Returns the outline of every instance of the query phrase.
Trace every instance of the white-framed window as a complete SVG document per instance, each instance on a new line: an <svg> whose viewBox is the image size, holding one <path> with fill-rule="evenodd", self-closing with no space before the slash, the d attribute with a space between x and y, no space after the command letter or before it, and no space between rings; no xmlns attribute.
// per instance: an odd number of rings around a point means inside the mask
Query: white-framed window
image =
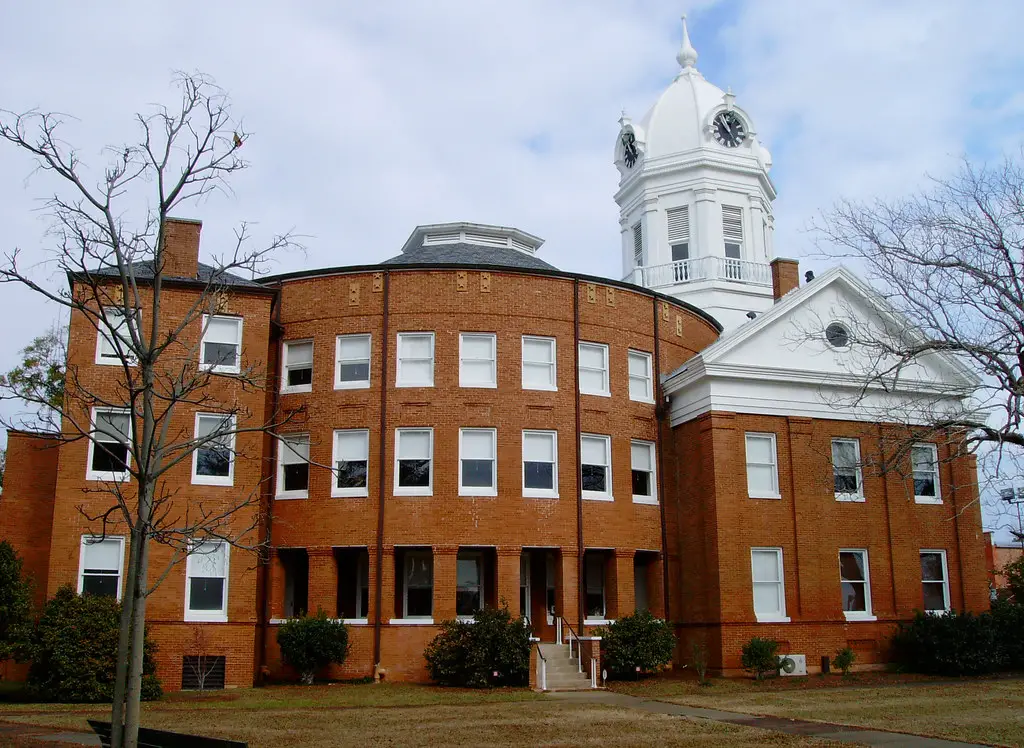
<svg viewBox="0 0 1024 748"><path fill-rule="evenodd" d="M848 620L874 620L872 613L871 592L867 549L840 549L839 556L840 576L842 596L842 604L844 615Z"/></svg>
<svg viewBox="0 0 1024 748"><path fill-rule="evenodd" d="M776 435L772 433L745 433L746 468L748 491L749 498L767 498L780 499L778 480Z"/></svg>
<svg viewBox="0 0 1024 748"><path fill-rule="evenodd" d="M313 340L291 341L283 343L282 360L282 392L287 393L310 392L312 388L313 358Z"/></svg>
<svg viewBox="0 0 1024 748"><path fill-rule="evenodd" d="M337 335L336 346L335 389L361 389L370 387L371 336L367 334Z"/></svg>
<svg viewBox="0 0 1024 748"><path fill-rule="evenodd" d="M103 307L102 312L107 324L103 323L102 319L98 320L96 360L96 364L107 365L121 365L123 361L136 363L131 351L131 338L128 326L129 322L125 315L124 309L117 307ZM120 354L117 352L120 346Z"/></svg>
<svg viewBox="0 0 1024 748"><path fill-rule="evenodd" d="M82 535L81 540L78 585L78 594L89 594L114 597L121 600L125 538L121 536L110 536Z"/></svg>
<svg viewBox="0 0 1024 748"><path fill-rule="evenodd" d="M197 442L203 440L193 451L193 462L192 483L206 485L233 485L234 448L235 438L235 417L231 415L202 413L196 413L195 433Z"/></svg>
<svg viewBox="0 0 1024 748"><path fill-rule="evenodd" d="M488 428L462 428L460 432L460 453L459 496L497 496L496 473L496 430Z"/></svg>
<svg viewBox="0 0 1024 748"><path fill-rule="evenodd" d="M608 346L604 344L580 342L578 347L579 363L579 386L581 394L587 394L603 396L610 396L608 362Z"/></svg>
<svg viewBox="0 0 1024 748"><path fill-rule="evenodd" d="M484 565L484 555L478 551L460 551L457 555L456 616L462 619L472 619L475 613L483 609L485 598Z"/></svg>
<svg viewBox="0 0 1024 748"><path fill-rule="evenodd" d="M122 409L93 408L92 413L92 435L89 441L87 475L87 480L114 481L126 481L129 477L129 469L131 458L132 420L130 411Z"/></svg>
<svg viewBox="0 0 1024 748"><path fill-rule="evenodd" d="M432 618L433 588L433 574L432 553L428 551L406 551L404 555L403 572L403 618L422 619L428 619Z"/></svg>
<svg viewBox="0 0 1024 748"><path fill-rule="evenodd" d="M527 497L558 498L557 431L524 430L522 455L523 465L523 495Z"/></svg>
<svg viewBox="0 0 1024 748"><path fill-rule="evenodd" d="M606 620L607 611L606 604L605 569L606 559L605 553L592 551L585 554L584 574L585 580L585 616L587 620Z"/></svg>
<svg viewBox="0 0 1024 748"><path fill-rule="evenodd" d="M276 497L281 499L308 498L310 463L310 434L289 434L278 438L278 461Z"/></svg>
<svg viewBox="0 0 1024 748"><path fill-rule="evenodd" d="M668 239L673 265L673 281L678 282L683 282L690 279L690 268L686 261L690 259L689 245L690 227L688 205L666 210L666 219Z"/></svg>
<svg viewBox="0 0 1024 748"><path fill-rule="evenodd" d="M395 476L394 493L398 495L414 495L427 496L432 495L432 462L433 428L398 428L396 432L395 465Z"/></svg>
<svg viewBox="0 0 1024 748"><path fill-rule="evenodd" d="M493 388L497 387L496 374L496 335L492 333L460 333L460 387L475 388Z"/></svg>
<svg viewBox="0 0 1024 748"><path fill-rule="evenodd" d="M751 555L754 612L758 622L786 622L790 620L786 615L786 607L784 585L783 553L781 548L751 548Z"/></svg>
<svg viewBox="0 0 1024 748"><path fill-rule="evenodd" d="M652 356L648 353L631 350L628 353L629 391L630 400L645 402L654 402L652 367Z"/></svg>
<svg viewBox="0 0 1024 748"><path fill-rule="evenodd" d="M631 444L632 494L633 503L658 504L655 462L655 446L653 442L633 440Z"/></svg>
<svg viewBox="0 0 1024 748"><path fill-rule="evenodd" d="M227 542L217 540L196 542L190 549L186 564L185 621L198 621L226 622L228 618L227 610L228 594L229 546Z"/></svg>
<svg viewBox="0 0 1024 748"><path fill-rule="evenodd" d="M396 387L434 387L434 333L430 332L409 333L398 333L397 342L398 354L397 358Z"/></svg>
<svg viewBox="0 0 1024 748"><path fill-rule="evenodd" d="M522 389L557 391L556 341L554 338L523 335L522 340Z"/></svg>
<svg viewBox="0 0 1024 748"><path fill-rule="evenodd" d="M922 580L923 606L925 611L931 613L942 613L950 610L950 598L948 570L945 550L932 550L922 549L920 553Z"/></svg>
<svg viewBox="0 0 1024 748"><path fill-rule="evenodd" d="M205 370L216 373L239 373L242 338L243 321L240 317L204 315L200 367Z"/></svg>
<svg viewBox="0 0 1024 748"><path fill-rule="evenodd" d="M332 496L339 497L351 496L362 497L368 496L368 471L369 431L364 429L355 430L335 430L332 462L334 470L334 476L332 488Z"/></svg>
<svg viewBox="0 0 1024 748"><path fill-rule="evenodd" d="M743 279L742 264L744 237L743 226L743 208L736 206L722 205L722 216L725 262L725 278L732 280L739 280Z"/></svg>
<svg viewBox="0 0 1024 748"><path fill-rule="evenodd" d="M864 502L860 447L858 439L835 438L831 443L835 499L842 501Z"/></svg>
<svg viewBox="0 0 1024 748"><path fill-rule="evenodd" d="M942 503L940 488L937 448L935 444L916 444L911 447L911 456L915 501L919 503Z"/></svg>
<svg viewBox="0 0 1024 748"><path fill-rule="evenodd" d="M583 434L580 443L583 498L609 501L613 500L612 489L611 462L611 445L609 436Z"/></svg>

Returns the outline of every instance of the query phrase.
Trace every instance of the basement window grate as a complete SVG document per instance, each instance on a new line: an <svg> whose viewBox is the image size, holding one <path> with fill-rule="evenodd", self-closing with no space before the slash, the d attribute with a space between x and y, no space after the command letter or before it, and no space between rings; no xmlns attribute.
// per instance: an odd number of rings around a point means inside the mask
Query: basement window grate
<svg viewBox="0 0 1024 748"><path fill-rule="evenodd" d="M181 690L219 690L225 687L226 656L200 655L198 656L183 656L182 681Z"/></svg>

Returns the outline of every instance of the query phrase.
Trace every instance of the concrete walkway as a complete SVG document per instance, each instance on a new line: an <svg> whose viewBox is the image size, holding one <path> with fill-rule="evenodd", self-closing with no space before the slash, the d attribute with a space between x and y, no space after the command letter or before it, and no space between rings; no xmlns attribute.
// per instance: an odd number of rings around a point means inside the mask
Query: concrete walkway
<svg viewBox="0 0 1024 748"><path fill-rule="evenodd" d="M873 746L907 746L911 748L960 748L974 744L913 735L826 723L775 717L765 717L721 710L684 706L656 700L647 700L624 694L601 690L588 691L550 693L549 697L558 700L580 703L601 704L636 709L660 714L708 720L776 731L799 736L819 738L848 743Z"/></svg>

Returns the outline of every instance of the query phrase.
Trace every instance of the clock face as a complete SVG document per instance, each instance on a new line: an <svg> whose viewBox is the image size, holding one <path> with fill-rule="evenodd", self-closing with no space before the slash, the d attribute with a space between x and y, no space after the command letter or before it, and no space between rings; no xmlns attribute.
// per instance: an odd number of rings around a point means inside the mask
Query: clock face
<svg viewBox="0 0 1024 748"><path fill-rule="evenodd" d="M627 168L632 168L637 162L639 154L636 144L633 132L627 132L622 135L623 154L624 162Z"/></svg>
<svg viewBox="0 0 1024 748"><path fill-rule="evenodd" d="M742 120L734 111L727 110L719 113L714 119L712 129L714 137L721 145L732 148L738 147L746 139L747 133Z"/></svg>

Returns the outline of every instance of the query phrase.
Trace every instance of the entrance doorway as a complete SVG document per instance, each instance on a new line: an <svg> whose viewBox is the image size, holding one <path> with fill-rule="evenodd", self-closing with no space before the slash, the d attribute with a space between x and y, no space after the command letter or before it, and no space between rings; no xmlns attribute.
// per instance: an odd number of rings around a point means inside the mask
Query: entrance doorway
<svg viewBox="0 0 1024 748"><path fill-rule="evenodd" d="M521 555L520 572L520 609L524 617L529 621L534 635L544 641L554 641L556 637L555 619L558 614L560 554L559 549L535 548L524 548Z"/></svg>

